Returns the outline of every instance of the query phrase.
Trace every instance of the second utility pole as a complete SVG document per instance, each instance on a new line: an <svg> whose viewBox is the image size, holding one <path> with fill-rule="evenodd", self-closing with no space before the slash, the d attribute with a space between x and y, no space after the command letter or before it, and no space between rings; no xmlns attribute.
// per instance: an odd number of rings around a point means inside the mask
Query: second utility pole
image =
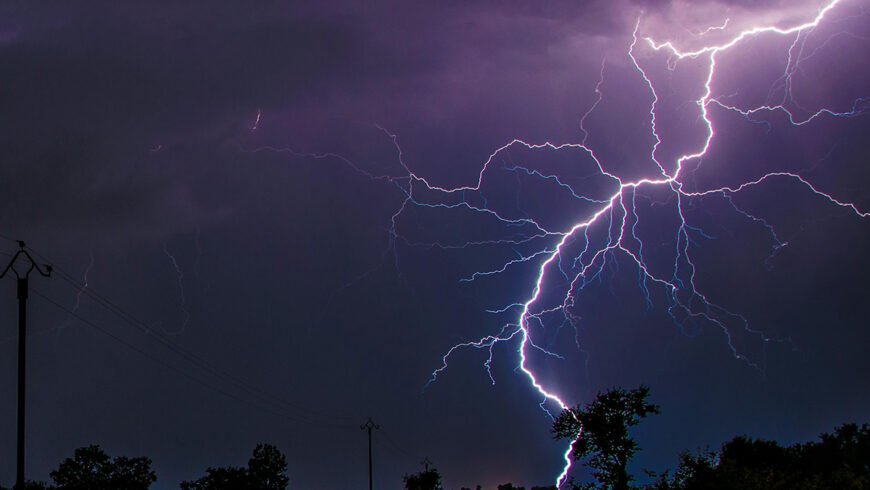
<svg viewBox="0 0 870 490"><path fill-rule="evenodd" d="M25 486L24 466L25 458L25 397L26 379L25 375L26 369L26 307L28 296L28 279L31 272L35 270L44 277L49 277L52 270L51 266L46 265L44 269L37 264L26 250L24 241L18 241L20 249L13 257L0 275L0 280L10 272L14 273L17 279L17 295L19 307L18 350L18 387L17 410L17 458L15 490L24 490ZM21 255L29 262L25 272L20 272L13 267Z"/></svg>
<svg viewBox="0 0 870 490"><path fill-rule="evenodd" d="M369 417L366 423L361 426L362 431L367 429L368 433L368 444L369 466L369 490L373 490L372 465L372 429L379 429L380 427L372 421L371 417Z"/></svg>

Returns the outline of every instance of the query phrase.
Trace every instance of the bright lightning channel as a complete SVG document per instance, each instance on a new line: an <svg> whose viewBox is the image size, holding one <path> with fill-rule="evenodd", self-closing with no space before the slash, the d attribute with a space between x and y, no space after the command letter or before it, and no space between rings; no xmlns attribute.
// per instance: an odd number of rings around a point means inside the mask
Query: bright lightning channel
<svg viewBox="0 0 870 490"><path fill-rule="evenodd" d="M725 187L695 192L684 191L679 177L684 163L706 156L715 135L714 126L707 109L712 104L748 117L759 112L785 111L792 125L807 124L822 116L851 117L862 115L868 102L866 98L857 99L849 111L839 111L823 108L803 119L798 119L782 104L742 109L713 98L713 83L716 73L716 57L747 39L761 34L796 35L814 29L842 0L833 0L822 8L812 20L792 27L757 26L743 31L724 44L705 46L694 51L682 51L669 41L658 43L651 38L642 38L654 51L666 51L679 62L684 59L705 57L707 68L704 93L697 102L707 134L699 150L678 157L674 171L670 174L658 159L657 151L663 140L656 126L656 107L659 99L654 84L634 55L639 39L640 20L636 25L627 55L647 85L653 99L649 112L651 131L655 140L650 157L662 174L661 178L626 182L606 171L592 149L586 145L588 133L582 123L596 108L602 97L601 86L604 79L604 60L601 66L601 76L595 89L597 100L581 119L582 144L530 144L517 139L496 150L486 161L474 186L451 189L434 186L409 170L410 177L430 190L448 193L479 190L487 170L497 155L511 146L520 145L530 148L577 148L587 152L599 168L601 174L617 181L619 188L591 217L558 234L563 236L554 249L545 249L505 263L503 267L494 271L478 272L463 280L473 280L479 276L500 273L516 263L529 261L543 255L547 258L539 266L532 294L525 303L516 303L496 312L503 312L516 307L521 308L515 323L505 325L499 334L453 346L442 358L442 365L432 373L431 383L448 367L448 358L460 348L486 348L490 353L485 365L491 379L492 348L497 343L519 338L519 369L543 398L542 405L548 401L565 410L569 406L554 389L546 386L538 379L527 361L527 351L531 348L542 350L532 342L529 321L554 310L535 311L535 307L545 286L547 272L560 257L569 240L580 232L586 233L593 224L607 216L612 221L621 215L617 236L587 259L577 258L581 266L572 282L561 308L566 316L577 284L585 285L588 274L597 274L603 268L607 252L621 251L633 260L643 278L643 287L648 301L647 281L662 286L668 291L671 302L669 311L676 322L676 310L689 317L706 319L721 328L735 357L752 365L751 361L734 347L725 318L736 318L748 332L762 337L760 332L750 330L745 319L710 302L694 285L695 268L688 253L688 231L692 229L682 212L682 198L722 193L730 203L730 195L771 179L786 178L798 181L812 192L838 206L848 208L860 217L867 218L870 212L862 211L854 204L840 200L817 188L799 174L787 172L774 172L736 187ZM634 191L642 186L666 186L677 196L680 225L677 240L677 257L672 278L658 277L651 272L645 263L640 248L635 251L626 246L626 233L640 244L633 230L638 221L634 205ZM564 485L571 467L571 443L563 456L565 464L555 484L560 488ZM737 208L732 202L736 210L748 218L761 222L771 233L778 247L784 246L769 223ZM678 278L681 258L689 268L689 282ZM708 28L704 33L728 28L727 18L721 25ZM631 190L631 213L627 207L624 197ZM689 293L690 300L681 300L678 294L681 290ZM702 309L692 308L692 301L700 302ZM792 63L790 49L789 68Z"/></svg>
<svg viewBox="0 0 870 490"><path fill-rule="evenodd" d="M690 233L704 234L702 230L690 225L683 213L683 200L708 195L721 195L741 215L763 226L770 232L775 250L786 245L768 222L737 207L731 199L732 195L774 179L791 179L832 204L849 210L862 219L870 217L870 213L819 189L797 172L773 172L741 184L691 192L684 190L680 177L685 163L706 156L716 135L709 111L711 105L749 117L764 112L784 112L792 125L806 125L822 117L855 117L864 114L870 98L857 98L847 112L823 108L804 118L797 118L783 103L741 108L714 97L713 83L716 76L717 56L736 47L743 41L762 35L795 36L788 53L788 63L782 79L786 85L786 97L790 97L790 78L800 60L793 58L795 51L801 51L805 39L842 0L832 0L821 8L811 20L789 27L762 25L741 31L724 43L706 45L691 51L681 49L672 41L658 42L649 37L639 37L640 18L635 26L627 55L652 97L648 113L653 145L648 157L658 170L659 177L627 181L608 171L590 146L585 121L597 108L602 99L606 60L602 60L599 81L595 88L596 100L580 119L581 143L531 143L515 139L494 150L484 162L474 184L455 187L441 187L417 174L405 163L397 135L377 126L392 141L403 175L373 174L338 153L316 154L269 146L244 151L254 153L263 151L284 153L296 158L337 159L368 178L394 185L404 197L392 216L388 251L396 257L396 242L403 239L408 246L427 246L447 249L491 244L520 245L541 239L558 238L558 242L531 253L521 254L494 270L477 272L461 280L470 282L482 277L498 274L520 264L541 260L530 296L525 300L487 311L496 315L518 310L517 319L502 326L498 333L454 345L442 356L441 365L433 371L429 383L434 382L447 369L449 357L460 350L471 348L489 351L484 366L491 381L495 383L491 368L494 346L518 339L518 368L541 397L541 407L552 417L545 405L549 403L564 411L569 406L553 387L544 386L527 360L531 349L559 358L533 341L530 328L532 321L543 325L542 315L561 312L567 323L577 328L568 310L584 287L603 271L609 254L622 253L636 265L647 305L651 305L649 286L660 286L666 293L669 303L667 311L677 325L687 320L705 320L722 330L733 357L754 367L760 368L733 345L730 325L741 325L746 332L766 342L771 340L758 331L750 329L747 319L708 300L695 284L696 268L689 253ZM594 162L599 175L611 180L617 190L603 198L595 199L577 194L557 176L515 165L501 169L553 182L570 191L573 197L600 207L585 219L561 231L548 229L530 218L509 218L483 205L470 203L464 196L473 193L483 196L482 188L487 172L492 171L500 154L514 147L555 151L572 149L582 152ZM706 61L703 95L696 102L706 134L696 151L676 157L671 170L659 160L658 151L664 140L656 124L659 99L655 84L635 55L639 45L645 45L654 51L669 53L667 67L672 71L681 60L689 59ZM532 230L520 237L453 244L440 242L422 243L410 241L398 232L398 218L410 207L468 210L488 216L513 227L525 226ZM656 186L670 190L675 197L678 226L672 274L668 277L654 274L645 262L643 243L635 232L639 219L635 204L637 189ZM538 306L550 272L556 269L569 284L561 305L554 307ZM590 227L603 220L610 220L606 244L596 248L590 240ZM564 465L556 480L557 488L565 485L571 466L571 447L570 443L563 455ZM565 265L562 256L578 236L586 241L583 250ZM712 31L727 31L731 18L701 31L699 37ZM451 197L443 203L420 197L420 192ZM257 128L262 114L258 111L252 130Z"/></svg>

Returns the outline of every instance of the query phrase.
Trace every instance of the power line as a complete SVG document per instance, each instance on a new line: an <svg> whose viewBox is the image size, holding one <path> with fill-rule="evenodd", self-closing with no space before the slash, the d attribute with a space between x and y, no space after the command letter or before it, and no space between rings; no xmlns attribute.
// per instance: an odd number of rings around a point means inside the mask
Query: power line
<svg viewBox="0 0 870 490"><path fill-rule="evenodd" d="M287 411L296 413L289 417L315 425L334 428L351 429L352 425L342 425L324 421L308 414L308 410L302 407L291 403L275 395L250 386L247 382L238 377L215 366L211 363L195 354L172 343L158 332L152 330L142 322L90 289L83 290L95 301L129 325L144 333L146 337L153 340L213 377L230 385L258 399L261 403L277 405ZM81 321L83 317L65 308L63 309L72 316ZM68 281L62 274L61 278ZM87 323L92 325L92 321Z"/></svg>
<svg viewBox="0 0 870 490"><path fill-rule="evenodd" d="M412 452L404 444L400 444L391 436L392 432L380 428L380 436L379 441L386 442L382 445L405 463L409 463L409 468L413 456L411 456Z"/></svg>
<svg viewBox="0 0 870 490"><path fill-rule="evenodd" d="M318 422L278 411L267 405L256 404L245 398L233 394L215 385L197 377L163 360L153 356L136 346L128 342L99 325L83 317L37 290L33 290L34 294L46 302L65 312L77 320L143 356L186 378L218 393L254 408L268 412L276 416L297 421L301 421L315 425L325 425ZM335 428L349 428L331 423L329 426Z"/></svg>
<svg viewBox="0 0 870 490"><path fill-rule="evenodd" d="M299 417L312 418L307 414L303 414L309 410L285 400L273 394L252 386L246 381L222 369L201 357L187 350L176 345L160 333L153 330L143 322L119 307L95 291L83 288L80 284L61 274L61 278L77 288L85 294L129 325L137 329L151 339L180 356L192 364L215 377L257 397L279 405L283 405L288 409L303 413ZM347 428L353 427L348 424Z"/></svg>
<svg viewBox="0 0 870 490"><path fill-rule="evenodd" d="M352 429L352 425L337 424L310 414L310 410L305 407L295 404L264 390L253 387L250 383L222 369L203 358L187 350L176 345L160 333L154 331L142 321L99 293L77 281L71 274L60 267L54 266L61 279L88 296L94 301L126 323L140 331L148 337L212 376L233 386L237 389L243 391L265 403L282 406L284 410L295 412L293 418L323 427L330 427L346 429ZM64 308L72 316L81 320L81 316ZM45 259L43 255L31 248L30 250L38 257ZM346 419L350 417L340 417Z"/></svg>

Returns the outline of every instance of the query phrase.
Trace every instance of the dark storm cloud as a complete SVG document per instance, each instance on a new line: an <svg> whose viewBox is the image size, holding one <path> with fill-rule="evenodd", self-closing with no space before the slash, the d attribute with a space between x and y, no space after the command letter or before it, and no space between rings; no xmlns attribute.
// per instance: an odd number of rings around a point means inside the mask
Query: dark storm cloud
<svg viewBox="0 0 870 490"><path fill-rule="evenodd" d="M91 228L140 225L158 232L208 216L190 216L194 204L184 175L197 166L195 153L228 137L261 107L284 106L328 88L341 73L347 74L358 57L359 40L353 26L339 19L325 22L281 18L241 24L221 8L210 20L194 10L166 21L174 12L169 5L143 16L141 11L125 12L115 8L74 9L40 18L23 18L14 39L0 47L2 100L5 111L1 134L8 161L3 189L41 222ZM100 208L114 209L113 217L94 218ZM16 227L13 208L6 225Z"/></svg>
<svg viewBox="0 0 870 490"><path fill-rule="evenodd" d="M497 332L500 321L484 311L527 296L535 271L529 268L468 285L457 280L515 257L518 250L446 250L400 245L397 257L390 254L390 219L404 197L398 186L370 181L338 159L301 159L260 147L340 153L373 174L401 175L397 151L376 123L397 135L405 165L440 185L473 184L491 151L516 137L535 142L578 142L580 117L596 102L595 89L605 57L604 100L585 126L609 166L627 172L650 172L649 90L626 54L637 19L654 34L678 32L687 38L733 14L735 25L776 14L807 13L804 2L674 1L202 2L6 2L0 6L0 234L26 238L81 278L92 256L91 286L139 314L154 331L177 332L172 339L259 386L329 417L351 411L351 431L335 432L262 414L167 372L42 304L34 308L35 324L52 330L34 340L34 381L33 477L41 478L76 446L101 441L123 454L152 456L161 478L158 490L198 475L205 467L243 464L254 442L273 441L288 452L294 488L355 488L366 470L358 424L370 413L384 426L384 439L375 439L381 481L394 488L425 454L435 459L453 487L506 482L544 484L559 470L561 452L524 378L517 376L514 345L495 351L494 388L482 367L486 352L461 353L443 378L420 394L449 345ZM694 202L686 212L716 238L699 237L699 280L714 296L787 342L746 347L771 361L767 379L731 356L718 329L673 324L663 309L646 310L633 272L582 296L584 359L578 352L541 370L580 402L605 387L650 382L666 411L644 440L649 467L662 468L678 450L719 443L737 430L786 439L810 436L866 408L866 380L843 375L866 367L861 306L867 235L865 226L796 187L774 186L736 197L737 204L776 223L792 244L778 251L769 270L770 238L765 228L715 197ZM800 130L777 130L717 111L722 149L687 179L687 187L755 175L762 169L812 167L813 178L848 197L862 199L865 122L843 129L839 120ZM521 176L507 173L487 181L492 204L519 215L521 197L525 211L559 227L585 213ZM667 156L694 149L700 136L694 91L662 80L686 74L650 66L663 85L660 127L677 135L661 148ZM471 218L415 210L402 215L398 225L413 238L459 243L476 233L502 236ZM547 165L591 187L596 166L581 152L510 151L495 162ZM644 228L662 271L671 266L673 222L662 219ZM674 202L652 192L639 198L642 213L655 217ZM115 329L118 321L85 301L81 313ZM71 305L76 292L53 282L49 293ZM756 70L735 70L737 86L758 81ZM120 330L133 344L151 349L147 336ZM11 397L0 397L0 414L12 415ZM0 425L0 440L11 440L12 425ZM11 343L1 359L15 359ZM753 63L779 66L758 55ZM793 305L812 301L806 312Z"/></svg>
<svg viewBox="0 0 870 490"><path fill-rule="evenodd" d="M487 70L494 61L515 66L518 73L539 71L549 52L574 31L590 27L598 34L608 25L599 14L579 26L573 24L587 12L600 14L596 5L579 10L560 4L536 13L527 5L508 5L494 13L477 4L448 7L393 5L326 7L323 12L312 11L311 6L268 3L251 7L195 4L157 4L147 8L111 3L51 6L44 15L34 15L35 10L7 5L4 20L11 39L0 48L5 116L0 133L9 161L4 191L45 223L95 230L120 226L167 232L208 217L208 206L198 205L188 180L205 161L196 153L230 139L253 119L256 110L292 112L290 124L304 125L320 116L341 115L367 120L395 116L395 100L420 102L402 110L402 118L427 118L494 87L456 85L454 79ZM6 226L19 227L14 208L7 207ZM94 218L96 209L113 209L112 215ZM481 84L502 83L481 72Z"/></svg>

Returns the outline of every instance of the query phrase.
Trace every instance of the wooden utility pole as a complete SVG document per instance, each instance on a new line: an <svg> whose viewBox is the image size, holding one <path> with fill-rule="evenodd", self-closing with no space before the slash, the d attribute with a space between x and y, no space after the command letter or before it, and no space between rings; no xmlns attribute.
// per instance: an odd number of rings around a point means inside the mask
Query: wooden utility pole
<svg viewBox="0 0 870 490"><path fill-rule="evenodd" d="M370 417L369 417L365 424L361 425L361 430L367 430L368 434L368 452L369 460L368 458L369 472L369 490L373 490L372 463L372 429L380 429L379 425L375 424Z"/></svg>
<svg viewBox="0 0 870 490"><path fill-rule="evenodd" d="M17 296L19 308L18 343L18 386L17 409L17 457L15 490L25 490L25 405L26 383L26 307L28 296L28 280L31 272L36 271L44 277L50 277L52 270L50 264L40 267L26 250L26 246L23 241L19 241L19 250L13 257L0 275L1 279L11 272L17 277ZM25 271L21 272L16 269L15 264L21 256L26 260Z"/></svg>

